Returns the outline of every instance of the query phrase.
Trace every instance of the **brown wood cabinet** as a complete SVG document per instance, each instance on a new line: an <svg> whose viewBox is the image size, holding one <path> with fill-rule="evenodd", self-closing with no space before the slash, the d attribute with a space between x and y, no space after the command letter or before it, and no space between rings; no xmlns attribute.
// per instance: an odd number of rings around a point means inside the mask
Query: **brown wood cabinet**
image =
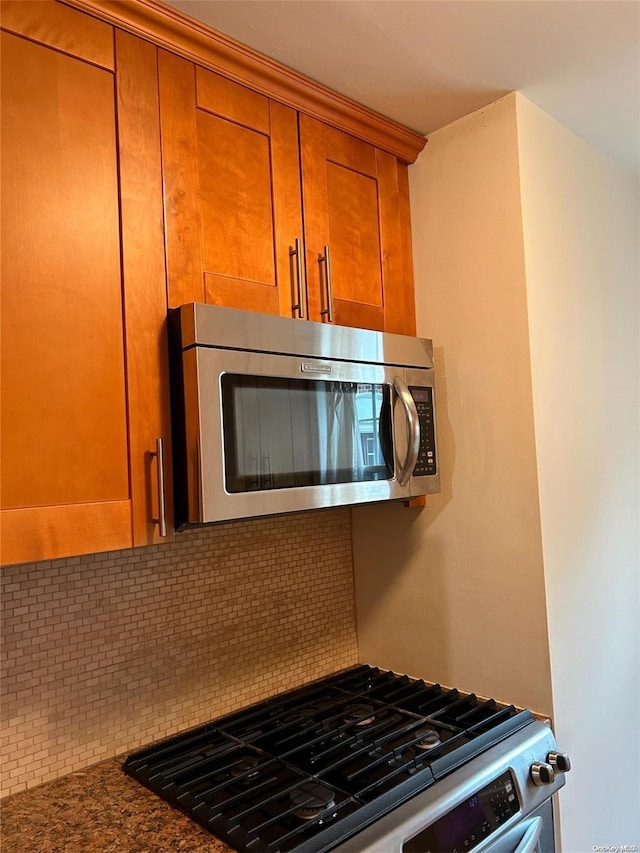
<svg viewBox="0 0 640 853"><path fill-rule="evenodd" d="M166 310L155 66L155 48L128 34L118 33L114 43L114 27L54 3L5 2L2 6L2 376L2 419L1 558L3 564L120 548L155 540L157 526L150 520L158 514L153 456L155 437L169 437L164 332Z"/></svg>
<svg viewBox="0 0 640 853"><path fill-rule="evenodd" d="M161 116L169 304L173 307L192 301L410 334L415 332L408 206L408 193L401 191L407 168L397 157L176 55L161 50L159 60Z"/></svg>
<svg viewBox="0 0 640 853"><path fill-rule="evenodd" d="M195 301L278 314L291 314L291 284L289 246L303 234L298 171L297 118L295 111L245 87L165 51L159 51L159 70L169 306Z"/></svg>
<svg viewBox="0 0 640 853"><path fill-rule="evenodd" d="M3 564L123 548L159 541L160 502L157 439L165 441L166 518L172 536L170 427L166 327L167 308L194 301L405 333L415 331L411 261L407 166L423 147L424 138L153 0L39 0L0 0L2 115L2 312L0 560Z"/></svg>
<svg viewBox="0 0 640 853"><path fill-rule="evenodd" d="M393 155L302 113L299 117L309 315L312 320L329 320L338 324L415 335L415 316L410 239L408 192L401 192L407 168Z"/></svg>

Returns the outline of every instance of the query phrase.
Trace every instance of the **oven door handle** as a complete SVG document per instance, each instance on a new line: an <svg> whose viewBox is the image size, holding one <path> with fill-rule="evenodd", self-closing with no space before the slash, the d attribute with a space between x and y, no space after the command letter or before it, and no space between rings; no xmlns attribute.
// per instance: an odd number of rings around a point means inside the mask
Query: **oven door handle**
<svg viewBox="0 0 640 853"><path fill-rule="evenodd" d="M539 816L533 818L529 824L523 836L514 851L514 853L535 853L542 830L543 826L543 819Z"/></svg>
<svg viewBox="0 0 640 853"><path fill-rule="evenodd" d="M398 472L397 478L400 486L406 486L413 472L418 457L420 444L420 427L418 413L412 396L405 382L399 377L394 378L394 388L405 411L407 431L407 451L405 459Z"/></svg>

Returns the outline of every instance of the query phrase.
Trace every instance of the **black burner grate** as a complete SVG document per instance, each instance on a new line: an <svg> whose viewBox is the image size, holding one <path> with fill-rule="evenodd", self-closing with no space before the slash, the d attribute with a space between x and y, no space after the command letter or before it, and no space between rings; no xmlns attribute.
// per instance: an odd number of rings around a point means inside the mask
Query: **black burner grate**
<svg viewBox="0 0 640 853"><path fill-rule="evenodd" d="M325 852L534 719L528 711L497 707L497 703L366 666L360 666L255 705L135 753L126 760L124 770L237 850Z"/></svg>

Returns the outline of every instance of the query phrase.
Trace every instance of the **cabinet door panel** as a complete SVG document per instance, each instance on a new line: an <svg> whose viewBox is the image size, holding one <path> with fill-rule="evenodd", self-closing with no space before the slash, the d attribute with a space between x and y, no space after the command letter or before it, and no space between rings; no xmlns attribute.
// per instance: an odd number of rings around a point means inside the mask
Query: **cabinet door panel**
<svg viewBox="0 0 640 853"><path fill-rule="evenodd" d="M323 126L323 133L325 138L326 154L327 160L375 178L377 177L376 149L371 145L332 128Z"/></svg>
<svg viewBox="0 0 640 853"><path fill-rule="evenodd" d="M302 214L302 197L299 164L298 117L296 111L270 100L270 150L273 179L273 208L275 239L275 251L278 286L279 312L281 316L300 316L300 311L292 309L301 299L306 306L306 294L298 294L298 287L305 291L305 281L298 282L291 251L294 247L296 238L303 239Z"/></svg>
<svg viewBox="0 0 640 853"><path fill-rule="evenodd" d="M307 271L311 319L326 321L327 295L325 262L319 262L326 244L330 247L334 323L404 333L413 333L415 326L411 270L406 261L411 237L404 234L408 227L408 195L400 192L399 171L402 167L393 156L307 116L300 115L300 135Z"/></svg>
<svg viewBox="0 0 640 853"><path fill-rule="evenodd" d="M382 255L383 279L385 283L385 327L386 331L410 335L416 335L415 316L415 303L413 279L408 175L406 166L398 162L394 156L377 149L376 154L379 181L382 188L380 211L381 232L384 236Z"/></svg>
<svg viewBox="0 0 640 853"><path fill-rule="evenodd" d="M271 286L275 285L274 239L271 183L268 138L263 134L199 111L197 117L197 137L201 217L206 226L202 229L204 270L215 275Z"/></svg>
<svg viewBox="0 0 640 853"><path fill-rule="evenodd" d="M213 72L196 67L197 107L268 135L269 131L269 99Z"/></svg>
<svg viewBox="0 0 640 853"><path fill-rule="evenodd" d="M154 455L157 437L165 441L165 505L170 529L172 522L171 438L169 400L166 282L165 278L161 164L156 47L128 33L116 31L118 120L118 147L119 151L127 370L127 384L129 412L130 466L134 546L160 542L159 525L152 520L160 517L158 486L158 460Z"/></svg>
<svg viewBox="0 0 640 853"><path fill-rule="evenodd" d="M128 486L117 174L115 143L115 110L112 75L85 63L11 35L2 34L2 58L7 70L3 75L2 242L3 434L11 437L11 447L4 447L2 495L4 508L128 498Z"/></svg>
<svg viewBox="0 0 640 853"><path fill-rule="evenodd" d="M75 57L113 71L115 66L114 60L113 27L87 15L80 15L74 10L52 0L39 0L39 2L25 2L25 0L0 0L0 21L3 29L25 37L33 41L47 45Z"/></svg>
<svg viewBox="0 0 640 853"><path fill-rule="evenodd" d="M190 301L204 301L229 307L292 315L293 270L288 249L302 235L296 116L295 112L235 83L161 51L160 60L160 84L169 302L172 307Z"/></svg>
<svg viewBox="0 0 640 853"><path fill-rule="evenodd" d="M202 268L202 253L201 222L198 201L198 169L196 140L197 136L195 104L195 68L191 63L163 50L158 50L163 180L164 184L164 206L168 299L169 307L177 307L182 304L205 301Z"/></svg>
<svg viewBox="0 0 640 853"><path fill-rule="evenodd" d="M376 180L338 164L327 161L327 193L331 258L333 278L333 299L345 300L381 309L383 305L379 214L378 209L378 188Z"/></svg>
<svg viewBox="0 0 640 853"><path fill-rule="evenodd" d="M2 519L1 564L38 561L58 557L122 549L130 545L131 505L129 501L104 501L106 502L51 506L21 509L2 510Z"/></svg>
<svg viewBox="0 0 640 853"><path fill-rule="evenodd" d="M96 503L129 503L128 457L124 367L114 86L112 73L44 46L4 32L2 38L2 412L2 510L17 510L81 504L93 518ZM117 525L109 534L110 547L125 547L131 543L130 519L116 512ZM74 552L52 531L48 538L58 544L50 556ZM23 552L7 550L3 543L3 561L22 559ZM6 532L11 542L12 513L3 513ZM90 539L85 528L83 551Z"/></svg>
<svg viewBox="0 0 640 853"><path fill-rule="evenodd" d="M238 287L238 279L232 279L205 272L205 288L207 304L211 304L264 313L279 314L279 308L278 289L274 286L243 280L242 285Z"/></svg>

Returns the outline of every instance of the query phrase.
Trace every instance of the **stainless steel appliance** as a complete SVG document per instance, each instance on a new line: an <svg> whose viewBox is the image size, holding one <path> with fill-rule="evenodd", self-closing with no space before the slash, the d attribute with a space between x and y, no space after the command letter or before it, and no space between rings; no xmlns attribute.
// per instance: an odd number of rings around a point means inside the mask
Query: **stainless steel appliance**
<svg viewBox="0 0 640 853"><path fill-rule="evenodd" d="M367 666L358 666L294 691L273 698L137 752L127 759L124 770L237 850L355 853L526 853L554 851L551 796L563 785L570 766L568 756L559 752L551 729L525 711Z"/></svg>
<svg viewBox="0 0 640 853"><path fill-rule="evenodd" d="M440 490L435 428L432 343L428 340L298 320L192 303L172 312L172 385L177 523L199 523L363 502L410 498Z"/></svg>

